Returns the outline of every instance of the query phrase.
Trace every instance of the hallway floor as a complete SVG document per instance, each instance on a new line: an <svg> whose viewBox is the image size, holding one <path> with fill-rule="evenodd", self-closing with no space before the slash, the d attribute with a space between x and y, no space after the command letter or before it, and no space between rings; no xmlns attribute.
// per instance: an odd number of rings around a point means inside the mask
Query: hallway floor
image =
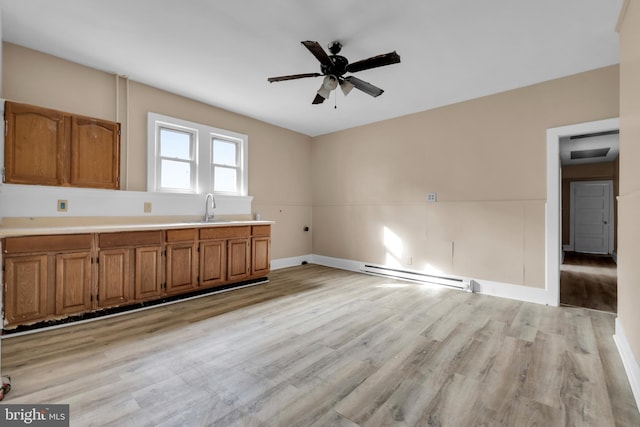
<svg viewBox="0 0 640 427"><path fill-rule="evenodd" d="M603 311L617 313L617 266L611 257L606 255L597 255L567 252L561 267L560 292L560 301L562 305L588 308Z"/></svg>

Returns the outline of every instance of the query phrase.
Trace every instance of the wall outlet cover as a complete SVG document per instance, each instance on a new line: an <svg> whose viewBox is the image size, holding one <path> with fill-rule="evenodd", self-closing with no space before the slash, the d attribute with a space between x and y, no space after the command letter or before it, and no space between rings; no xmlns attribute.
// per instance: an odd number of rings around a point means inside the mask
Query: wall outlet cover
<svg viewBox="0 0 640 427"><path fill-rule="evenodd" d="M151 213L152 211L152 203L150 202L144 202L144 213Z"/></svg>
<svg viewBox="0 0 640 427"><path fill-rule="evenodd" d="M437 193L427 193L427 202L436 202L437 200Z"/></svg>
<svg viewBox="0 0 640 427"><path fill-rule="evenodd" d="M59 200L61 199L57 200L57 211L60 212L67 212L68 210L68 200Z"/></svg>

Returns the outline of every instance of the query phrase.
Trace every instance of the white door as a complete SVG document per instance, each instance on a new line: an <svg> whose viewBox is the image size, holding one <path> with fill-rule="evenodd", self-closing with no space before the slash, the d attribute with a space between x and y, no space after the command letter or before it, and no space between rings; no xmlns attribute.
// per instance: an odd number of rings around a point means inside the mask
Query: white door
<svg viewBox="0 0 640 427"><path fill-rule="evenodd" d="M574 248L575 252L606 254L610 252L610 238L612 234L612 215L611 211L612 183L608 181L597 181L593 182L571 182L571 211Z"/></svg>

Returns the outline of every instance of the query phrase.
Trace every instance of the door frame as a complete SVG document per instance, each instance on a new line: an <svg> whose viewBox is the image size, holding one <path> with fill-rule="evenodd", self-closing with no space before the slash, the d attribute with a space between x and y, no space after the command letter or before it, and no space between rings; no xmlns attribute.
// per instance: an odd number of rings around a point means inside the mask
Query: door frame
<svg viewBox="0 0 640 427"><path fill-rule="evenodd" d="M614 205L613 182L612 180L587 180L583 181L572 181L570 184L570 245L575 251L575 212L574 208L575 188L577 185L592 184L607 184L609 188L609 219L607 225L609 230L607 246L607 254L611 254L614 247L614 232L615 228Z"/></svg>
<svg viewBox="0 0 640 427"><path fill-rule="evenodd" d="M546 184L547 196L545 210L545 288L547 296L547 305L559 306L560 294L560 268L562 256L561 221L561 176L560 153L560 138L580 134L608 131L620 129L620 118L607 119L570 125L547 129L546 134L546 176L547 180Z"/></svg>

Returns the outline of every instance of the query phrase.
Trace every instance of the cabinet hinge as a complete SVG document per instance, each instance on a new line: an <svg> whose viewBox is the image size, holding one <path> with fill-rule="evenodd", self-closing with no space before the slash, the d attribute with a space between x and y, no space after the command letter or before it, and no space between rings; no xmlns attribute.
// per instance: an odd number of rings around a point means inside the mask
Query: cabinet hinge
<svg viewBox="0 0 640 427"><path fill-rule="evenodd" d="M5 136L9 135L8 134L8 127L9 125L8 120L5 120Z"/></svg>

